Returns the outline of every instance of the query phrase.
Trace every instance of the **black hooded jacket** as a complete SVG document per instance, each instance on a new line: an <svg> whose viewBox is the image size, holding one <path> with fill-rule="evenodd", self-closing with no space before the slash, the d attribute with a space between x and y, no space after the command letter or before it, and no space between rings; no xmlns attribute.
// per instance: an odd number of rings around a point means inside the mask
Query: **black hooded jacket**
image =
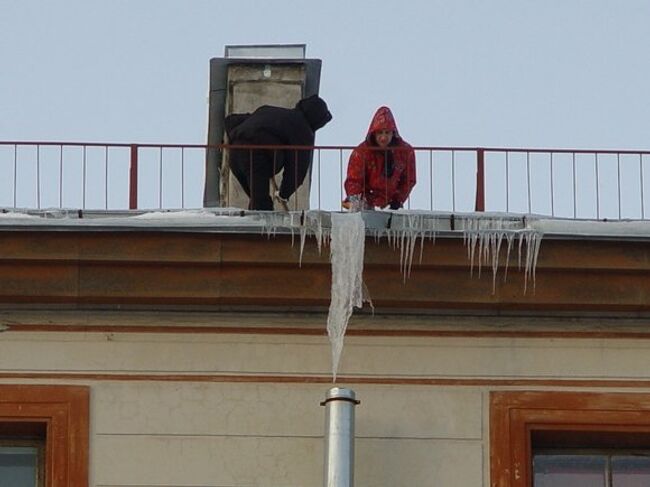
<svg viewBox="0 0 650 487"><path fill-rule="evenodd" d="M315 131L327 124L332 118L325 101L316 95L298 101L295 108L291 109L266 105L260 107L250 114L232 114L225 118L225 127L229 143L235 145L272 145L313 146L315 139ZM301 185L307 173L311 159L311 150L292 150L288 149L271 154L277 172L284 168L283 180L280 187L280 197L287 198L295 192L296 188Z"/></svg>

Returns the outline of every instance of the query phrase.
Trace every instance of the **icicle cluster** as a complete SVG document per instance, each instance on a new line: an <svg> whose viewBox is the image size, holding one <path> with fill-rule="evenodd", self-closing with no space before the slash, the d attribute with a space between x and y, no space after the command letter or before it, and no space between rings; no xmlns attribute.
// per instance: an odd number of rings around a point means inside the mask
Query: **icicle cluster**
<svg viewBox="0 0 650 487"><path fill-rule="evenodd" d="M522 256L524 256L524 294L527 290L528 281L532 280L534 289L536 266L543 233L522 225L520 221L510 219L467 216L457 219L457 225L463 232L464 242L468 251L468 258L470 262L470 272L472 276L476 264L480 278L482 265L490 266L492 271L492 293L496 293L496 281L502 245L505 239L506 245L506 254L504 270L504 282L507 277L508 265L515 240L518 239L518 266L520 271L522 267Z"/></svg>
<svg viewBox="0 0 650 487"><path fill-rule="evenodd" d="M300 252L299 265L301 266L306 236L309 233L315 237L319 254L321 253L323 245L328 243L331 237L331 230L332 226L330 213L319 211L303 212L302 222L300 229ZM325 221L326 225L322 225Z"/></svg>
<svg viewBox="0 0 650 487"><path fill-rule="evenodd" d="M428 215L423 213L405 213L401 218L394 220L391 216L390 227L385 229L387 240L391 247L400 251L400 272L402 273L404 282L410 277L414 253L418 238L420 239L420 247L419 260L421 264L425 239L428 238L435 244L436 233L440 225L438 219L432 218Z"/></svg>
<svg viewBox="0 0 650 487"><path fill-rule="evenodd" d="M471 276L477 268L479 278L483 265L492 269L492 290L496 293L496 281L503 245L505 249L504 282L507 277L508 264L512 250L517 243L519 269L524 268L524 294L527 290L529 279L535 286L535 270L543 233L524 218L493 214L478 214L456 215L401 211L397 213L374 212L360 213L334 213L319 211L303 211L299 212L271 212L260 215L263 224L263 233L270 237L275 235L278 229L290 230L293 244L296 230L300 238L300 252L299 265L301 265L307 234L313 235L316 239L319 253L329 242L332 273L331 300L327 321L327 328L332 348L332 374L335 382L343 345L343 341L348 322L355 307L361 308L364 300L371 303L362 278L366 231L365 220L371 220L373 228L369 230L376 240L386 237L389 245L400 252L400 269L405 282L410 275L415 251L420 238L420 263L422 259L424 240L429 239L435 244L436 235L440 232L462 232L468 255Z"/></svg>

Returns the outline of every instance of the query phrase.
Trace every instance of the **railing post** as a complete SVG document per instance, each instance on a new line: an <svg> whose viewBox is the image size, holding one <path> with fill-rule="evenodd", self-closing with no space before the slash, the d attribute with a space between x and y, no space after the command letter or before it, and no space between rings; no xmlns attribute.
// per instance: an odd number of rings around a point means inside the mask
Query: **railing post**
<svg viewBox="0 0 650 487"><path fill-rule="evenodd" d="M130 146L130 162L129 185L129 209L137 209L138 205L137 199L138 195L137 186L138 188L138 146L134 144Z"/></svg>
<svg viewBox="0 0 650 487"><path fill-rule="evenodd" d="M476 185L476 189L475 212L481 212L485 211L485 191L484 168L484 149L477 149L477 162Z"/></svg>

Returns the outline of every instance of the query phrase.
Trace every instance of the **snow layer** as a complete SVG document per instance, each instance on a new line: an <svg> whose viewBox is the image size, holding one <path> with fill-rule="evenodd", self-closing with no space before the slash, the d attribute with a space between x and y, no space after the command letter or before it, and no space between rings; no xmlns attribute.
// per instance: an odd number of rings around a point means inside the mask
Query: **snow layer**
<svg viewBox="0 0 650 487"><path fill-rule="evenodd" d="M256 214L247 214L240 209L228 208L222 208L217 211L205 209L174 211L160 211L144 212L123 210L112 212L88 210L58 209L28 210L20 210L16 209L5 212L0 212L0 228L17 226L44 227L97 227L130 228L134 227L169 228L185 227L202 228L243 227L265 227L265 219Z"/></svg>
<svg viewBox="0 0 650 487"><path fill-rule="evenodd" d="M597 221L554 219L547 219L542 218L529 221L529 227L540 231L546 234L552 234L568 236L607 237L619 237L623 238L628 237L650 237L650 221L638 221L633 220L623 221Z"/></svg>

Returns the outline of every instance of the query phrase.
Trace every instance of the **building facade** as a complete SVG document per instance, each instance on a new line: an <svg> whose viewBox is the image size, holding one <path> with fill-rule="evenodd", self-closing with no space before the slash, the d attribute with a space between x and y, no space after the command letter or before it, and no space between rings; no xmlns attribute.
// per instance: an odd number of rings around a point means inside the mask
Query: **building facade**
<svg viewBox="0 0 650 487"><path fill-rule="evenodd" d="M274 236L228 227L180 228L159 222L140 229L114 222L55 226L33 222L4 224L0 244L0 300L3 306L0 339L0 425L5 448L30 442L40 449L44 486L315 486L323 484L323 409L319 404L332 382L330 347L325 329L331 288L330 252L308 237L301 255L299 237L280 231ZM364 276L375 309L359 311L350 320L336 384L354 389L361 402L356 409L356 484L372 486L414 485L495 486L503 487L532 485L533 454L546 449L645 449L650 429L650 342L646 324L650 298L648 245L642 238L543 236L533 281L524 286L525 277L512 251L507 276L502 273L507 251L501 248L501 269L493 283L491 270L470 271L467 242L459 232L450 231L425 241L407 279L400 268L400 250L384 238L367 237Z"/></svg>

